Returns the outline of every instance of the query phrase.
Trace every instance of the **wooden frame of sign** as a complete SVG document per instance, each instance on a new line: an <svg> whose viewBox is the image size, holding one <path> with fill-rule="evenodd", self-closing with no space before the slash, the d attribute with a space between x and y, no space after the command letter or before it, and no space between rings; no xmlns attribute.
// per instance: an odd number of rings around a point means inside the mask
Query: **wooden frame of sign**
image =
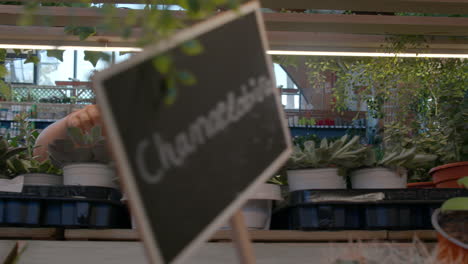
<svg viewBox="0 0 468 264"><path fill-rule="evenodd" d="M265 31L259 4L253 1L243 5L237 10L224 12L178 33L122 63L96 74L93 79L97 97L122 183L150 260L154 263L180 263L204 242L242 206L260 184L264 184L287 160L291 152L291 139L274 79L271 60L266 53L267 47ZM189 69L197 79L196 85L179 88L176 100L169 106L161 97L168 94L167 77L155 68L155 59L172 53L176 68ZM237 214L231 224L238 230L234 237L243 242L240 246L244 262L251 262L252 256L246 237L247 231L239 232L243 219ZM199 55L191 56L181 55L181 45L193 39L199 40L205 50ZM193 129L201 117L205 120L203 128ZM219 45L227 46L225 51Z"/></svg>

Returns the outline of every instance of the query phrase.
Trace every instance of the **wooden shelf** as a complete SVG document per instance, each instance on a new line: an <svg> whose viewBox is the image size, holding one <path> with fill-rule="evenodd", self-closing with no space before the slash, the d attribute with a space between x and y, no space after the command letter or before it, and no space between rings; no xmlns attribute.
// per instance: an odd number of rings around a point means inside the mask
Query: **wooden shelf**
<svg viewBox="0 0 468 264"><path fill-rule="evenodd" d="M280 230L250 230L249 233L252 241L257 242L331 242L346 242L352 240L360 240L364 241L375 240L412 240L415 235L421 240L426 241L436 241L436 232L432 230L390 231L382 230L373 231L359 230L327 231L302 231ZM105 241L138 241L139 239L137 231L129 229L112 229L102 230L80 229L67 229L64 233L65 240L82 240ZM231 241L230 230L220 230L214 234L210 241Z"/></svg>
<svg viewBox="0 0 468 264"><path fill-rule="evenodd" d="M43 240L48 240L63 239L63 229L57 228L27 228L17 227L19 228L13 227L0 227L0 239L20 239Z"/></svg>

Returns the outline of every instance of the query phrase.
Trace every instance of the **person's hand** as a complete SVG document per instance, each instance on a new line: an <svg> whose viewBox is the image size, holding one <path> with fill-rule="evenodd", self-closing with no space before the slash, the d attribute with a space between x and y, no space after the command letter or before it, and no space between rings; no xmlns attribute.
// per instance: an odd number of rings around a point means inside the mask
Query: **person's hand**
<svg viewBox="0 0 468 264"><path fill-rule="evenodd" d="M89 105L84 108L79 110L72 113L66 117L66 123L67 127L76 127L80 128L84 131L89 131L93 127L97 125L102 125L101 115L99 110L96 105Z"/></svg>

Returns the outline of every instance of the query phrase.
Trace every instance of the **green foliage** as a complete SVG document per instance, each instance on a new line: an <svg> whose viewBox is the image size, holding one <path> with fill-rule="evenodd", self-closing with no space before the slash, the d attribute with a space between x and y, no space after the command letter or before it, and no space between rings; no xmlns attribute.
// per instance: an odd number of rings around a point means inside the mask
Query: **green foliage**
<svg viewBox="0 0 468 264"><path fill-rule="evenodd" d="M16 156L26 151L26 147L12 147L7 140L0 136L0 178L11 178L16 175L14 172L9 169L8 162L9 161L16 158Z"/></svg>
<svg viewBox="0 0 468 264"><path fill-rule="evenodd" d="M275 184L280 185L285 185L287 184L285 179L286 178L281 175L276 175L274 176L267 181L267 183Z"/></svg>
<svg viewBox="0 0 468 264"><path fill-rule="evenodd" d="M457 198L452 198L444 202L441 208L442 213L443 212L457 210L468 210L468 197L455 197Z"/></svg>
<svg viewBox="0 0 468 264"><path fill-rule="evenodd" d="M195 56L193 55L198 55L203 52L203 47L201 43L197 40L189 40L181 45L181 49L186 55Z"/></svg>
<svg viewBox="0 0 468 264"><path fill-rule="evenodd" d="M310 135L302 136L295 136L293 139L293 143L295 146L299 146L300 148L304 148L304 143L307 141L314 141L316 145L320 144L321 139L315 134L308 134Z"/></svg>
<svg viewBox="0 0 468 264"><path fill-rule="evenodd" d="M79 26L65 26L64 29L65 33L78 36L81 41L85 40L91 36L95 35L97 33L96 28L97 27Z"/></svg>
<svg viewBox="0 0 468 264"><path fill-rule="evenodd" d="M9 138L8 143L12 147L25 149L22 152L7 160L7 167L11 175L17 175L27 173L34 173L61 174L61 170L56 167L48 160L42 162L38 161L34 155L34 151L36 142L39 132L34 128L32 123L27 120L29 116L27 113L20 113L15 117L14 121L19 124L19 134L13 138Z"/></svg>
<svg viewBox="0 0 468 264"><path fill-rule="evenodd" d="M319 146L313 141L305 141L303 149L299 146L294 146L293 152L288 163L288 169L317 168L335 167L346 168L355 167L357 162L361 159L363 154L366 152L367 148L359 145L359 137L355 136L351 140L347 134L341 138L330 143L326 138L322 139Z"/></svg>
<svg viewBox="0 0 468 264"><path fill-rule="evenodd" d="M60 168L68 164L79 163L101 163L106 164L110 162L110 156L107 150L106 142L102 134L101 128L99 126L95 126L88 133L84 133L80 128L72 127L67 130L68 134L68 139L58 139L48 145L49 153L49 158L54 165Z"/></svg>
<svg viewBox="0 0 468 264"><path fill-rule="evenodd" d="M395 150L391 151L385 150L380 147L375 147L367 149L363 158L360 162L356 163L358 166L354 168L365 167L379 167L400 168L415 169L420 168L431 167L433 163L432 163L437 157L436 155L422 154L418 153L415 147L407 149Z"/></svg>
<svg viewBox="0 0 468 264"><path fill-rule="evenodd" d="M63 56L64 50L47 50L47 56L49 57L53 57L61 61L62 63L63 61Z"/></svg>
<svg viewBox="0 0 468 264"><path fill-rule="evenodd" d="M96 67L97 64L100 59L102 59L106 61L110 61L111 58L110 55L104 52L96 51L84 51L84 60L88 61L94 66L92 67Z"/></svg>
<svg viewBox="0 0 468 264"><path fill-rule="evenodd" d="M468 210L468 197L455 197L457 198L452 198L444 202L441 207L441 211L444 212L456 210ZM468 188L468 176L465 177L458 180L458 184L465 187L467 190Z"/></svg>
<svg viewBox="0 0 468 264"><path fill-rule="evenodd" d="M168 74L171 68L172 68L173 62L172 57L171 57L167 55L161 55L156 57L152 60L154 68L162 74Z"/></svg>

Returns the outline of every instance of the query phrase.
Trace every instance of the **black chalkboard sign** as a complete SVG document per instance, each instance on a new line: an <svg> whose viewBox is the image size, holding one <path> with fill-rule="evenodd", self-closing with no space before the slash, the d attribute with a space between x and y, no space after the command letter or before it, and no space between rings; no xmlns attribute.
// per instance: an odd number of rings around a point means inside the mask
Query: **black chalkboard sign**
<svg viewBox="0 0 468 264"><path fill-rule="evenodd" d="M258 4L254 2L242 6L238 11L225 12L177 34L173 38L148 49L122 64L118 64L96 75L94 79L98 103L102 112L125 190L149 255L153 262L178 263L204 241L238 209L253 192L254 188L272 176L288 158L290 151L290 139L278 93L275 87L271 61L266 52L265 34ZM177 70L189 73L197 80L189 84L179 83L176 90L168 91L168 76L155 68L155 58L160 58L163 54L170 57ZM181 45L195 38L203 48L202 52L191 56L182 51ZM167 102L168 92L176 94L171 103Z"/></svg>

